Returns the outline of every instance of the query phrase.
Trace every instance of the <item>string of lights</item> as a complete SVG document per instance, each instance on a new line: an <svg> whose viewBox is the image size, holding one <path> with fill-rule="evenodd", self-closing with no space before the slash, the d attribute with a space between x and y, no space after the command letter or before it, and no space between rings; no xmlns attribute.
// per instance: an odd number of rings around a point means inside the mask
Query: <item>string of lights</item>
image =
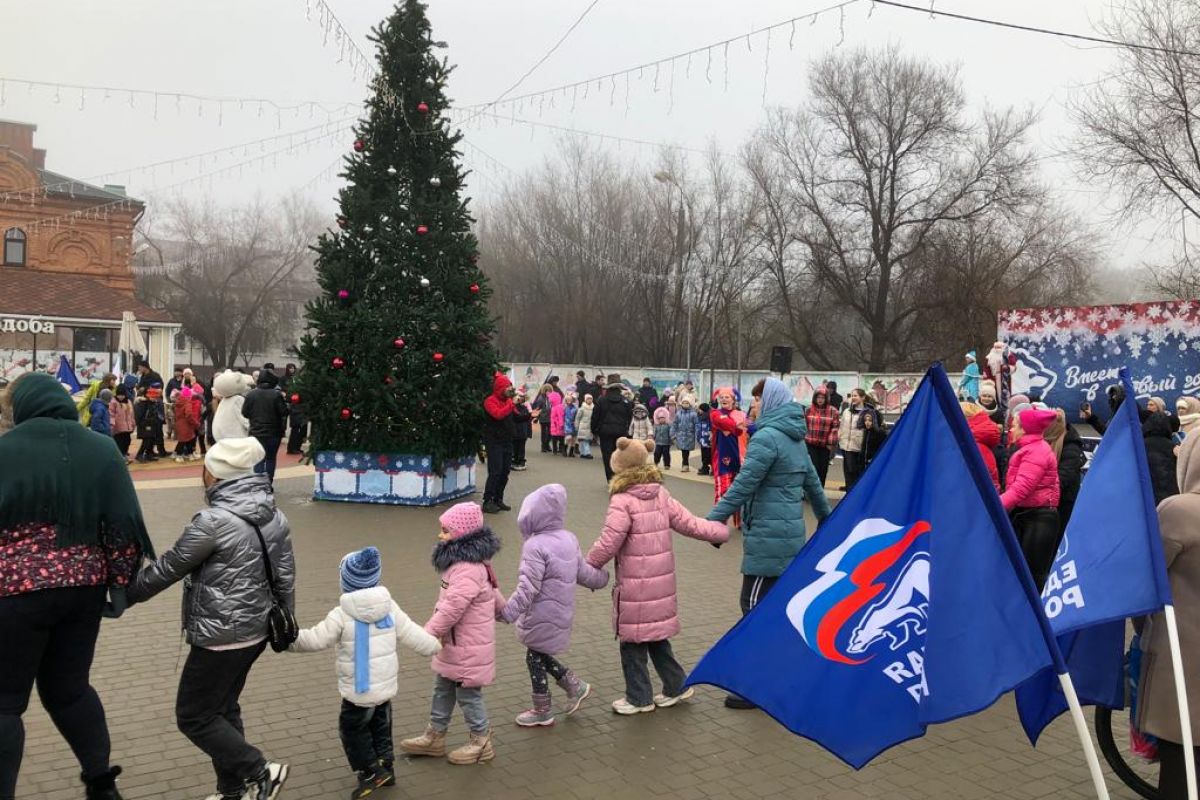
<svg viewBox="0 0 1200 800"><path fill-rule="evenodd" d="M85 110L90 100L106 105L120 101L135 109L139 102L148 103L156 120L162 110L173 110L178 115L195 112L196 117L203 117L207 108L221 126L225 114L231 112L250 112L260 116L273 113L281 124L284 113L297 117L304 112L314 118L318 112L330 116L357 107L355 103L308 100L284 101L267 98L200 94L183 91L169 91L146 88L65 83L4 77L0 80L0 106L6 105L12 98L12 90L22 90L31 96L38 92L49 92L53 103L76 102L78 110Z"/></svg>
<svg viewBox="0 0 1200 800"><path fill-rule="evenodd" d="M261 151L269 143L285 139L293 142L295 137L326 129L344 130L346 124L353 120L352 116L309 127L248 141L225 147L122 169L115 170L79 180L72 179L9 190L0 194L0 202L35 202L39 197L44 198L53 193L69 192L76 186L116 177L128 177L135 174L148 172L152 174L158 170L195 161L203 167L204 161L211 158L215 160L223 155L242 151L242 155L248 155L250 148L258 146Z"/></svg>
<svg viewBox="0 0 1200 800"><path fill-rule="evenodd" d="M289 155L306 145L314 145L331 137L344 135L348 126L322 133L278 149L214 170L173 183L149 190L151 195L180 188L236 171L240 174L246 167L272 160L276 163L280 155ZM50 228L57 231L64 226L71 227L76 220L108 220L113 212L132 210L142 203L131 198L122 198L117 200L96 204L64 214L38 219L30 219L14 224L23 229Z"/></svg>
<svg viewBox="0 0 1200 800"><path fill-rule="evenodd" d="M842 1L805 14L712 43L623 69L589 78L503 99L499 102L472 104L457 109L469 111L491 108L498 105L507 107L537 100L544 105L548 100L554 108L553 97L570 97L573 104L580 99L587 99L592 89L601 93L607 81L610 105L615 104L619 78L623 81L627 109L629 102L629 90L632 77L642 78L647 70L654 70L656 86L664 67L670 68L679 63L684 63L686 77L690 77L693 61L698 57L706 58L704 75L707 82L712 83L712 65L714 53L720 50L724 59L724 83L728 89L728 62L730 45L744 41L748 48L752 48L752 40L769 32L791 27L789 38L789 49L794 48L795 30L798 23L807 21L814 24L820 16L833 12L839 12L844 32L844 13L846 8L863 0L842 0Z"/></svg>
<svg viewBox="0 0 1200 800"><path fill-rule="evenodd" d="M708 155L713 152L723 156L721 152L664 142L621 136L521 118L511 114L501 114L489 111L480 113L476 116L494 120L498 124L506 122L516 125L521 125L596 138L602 141L606 140L621 143L625 143L658 149L664 149Z"/></svg>

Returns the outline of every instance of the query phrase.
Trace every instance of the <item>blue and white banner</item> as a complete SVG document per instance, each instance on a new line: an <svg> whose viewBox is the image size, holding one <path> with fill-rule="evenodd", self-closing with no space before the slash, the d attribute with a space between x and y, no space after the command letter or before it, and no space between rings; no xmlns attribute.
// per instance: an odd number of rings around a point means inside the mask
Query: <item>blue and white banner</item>
<svg viewBox="0 0 1200 800"><path fill-rule="evenodd" d="M998 337L1009 349L1013 393L1040 393L1045 403L1065 409L1072 419L1082 403L1088 402L1103 420L1110 415L1103 393L1108 386L1117 383L1120 367L1128 366L1136 397L1164 396L1170 404L1179 395L1200 396L1200 301L1184 301L1085 307L1059 307L1007 310L999 313Z"/></svg>

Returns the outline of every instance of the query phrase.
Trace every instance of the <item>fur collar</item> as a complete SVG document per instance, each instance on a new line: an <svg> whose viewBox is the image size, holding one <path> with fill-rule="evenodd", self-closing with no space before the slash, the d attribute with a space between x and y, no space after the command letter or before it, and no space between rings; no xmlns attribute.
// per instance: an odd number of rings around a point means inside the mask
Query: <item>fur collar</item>
<svg viewBox="0 0 1200 800"><path fill-rule="evenodd" d="M663 475L657 467L651 464L622 471L616 474L611 481L609 487L610 496L624 492L636 485L654 483L661 484L663 480Z"/></svg>
<svg viewBox="0 0 1200 800"><path fill-rule="evenodd" d="M433 551L432 563L435 568L440 574L458 562L485 563L501 550L501 540L485 525L482 529L456 539L438 542Z"/></svg>

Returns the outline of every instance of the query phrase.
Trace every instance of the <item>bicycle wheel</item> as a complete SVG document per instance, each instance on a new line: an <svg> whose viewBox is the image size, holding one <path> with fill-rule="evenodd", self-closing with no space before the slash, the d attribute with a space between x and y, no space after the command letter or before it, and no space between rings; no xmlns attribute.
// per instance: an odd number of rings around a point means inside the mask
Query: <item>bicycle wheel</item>
<svg viewBox="0 0 1200 800"><path fill-rule="evenodd" d="M1157 788L1158 765L1144 760L1130 751L1129 740L1129 716L1127 710L1114 710L1098 705L1095 709L1095 727L1100 749L1106 761L1125 785L1147 800L1160 800Z"/></svg>

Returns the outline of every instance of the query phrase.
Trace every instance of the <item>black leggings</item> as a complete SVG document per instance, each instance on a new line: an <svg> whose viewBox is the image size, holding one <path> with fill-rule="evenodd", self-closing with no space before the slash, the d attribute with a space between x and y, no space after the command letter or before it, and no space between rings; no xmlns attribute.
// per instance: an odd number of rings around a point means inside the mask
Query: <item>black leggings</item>
<svg viewBox="0 0 1200 800"><path fill-rule="evenodd" d="M823 489L824 488L832 455L832 453L828 447L809 444L806 447L819 479Z"/></svg>
<svg viewBox="0 0 1200 800"><path fill-rule="evenodd" d="M98 777L109 771L110 743L103 705L88 681L106 595L105 587L81 587L44 590L0 598L0 717L0 797L14 797L23 753L25 734L22 719L35 684L45 710L74 753L86 778Z"/></svg>
<svg viewBox="0 0 1200 800"><path fill-rule="evenodd" d="M530 649L527 651L526 662L530 675L532 686L532 693L537 694L548 694L549 688L547 673L554 677L556 681L561 681L568 672L567 668L551 656Z"/></svg>
<svg viewBox="0 0 1200 800"><path fill-rule="evenodd" d="M1158 745L1160 760L1160 773L1158 787L1161 800L1185 800L1187 796L1185 752L1181 744L1175 743L1160 739ZM1200 765L1200 748L1193 748L1192 756Z"/></svg>
<svg viewBox="0 0 1200 800"><path fill-rule="evenodd" d="M656 467L661 461L668 470L671 466L671 448L669 444L667 445L656 445L654 451L653 460Z"/></svg>

